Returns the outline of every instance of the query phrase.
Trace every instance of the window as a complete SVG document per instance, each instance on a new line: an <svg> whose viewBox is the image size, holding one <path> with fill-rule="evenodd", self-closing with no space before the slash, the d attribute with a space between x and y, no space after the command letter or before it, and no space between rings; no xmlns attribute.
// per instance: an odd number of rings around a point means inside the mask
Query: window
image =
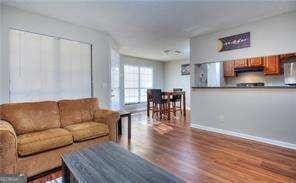
<svg viewBox="0 0 296 183"><path fill-rule="evenodd" d="M10 30L9 35L10 44L9 48L10 52L10 101L13 102L34 101L43 100L55 100L65 98L72 98L91 97L91 46L88 44L62 39L16 30Z"/></svg>
<svg viewBox="0 0 296 183"><path fill-rule="evenodd" d="M146 102L147 100L147 89L152 88L153 80L153 70L150 68L145 67L141 67L140 70L140 102Z"/></svg>
<svg viewBox="0 0 296 183"><path fill-rule="evenodd" d="M124 96L125 104L134 103L138 103L139 101L139 68L135 66L125 65L124 68Z"/></svg>
<svg viewBox="0 0 296 183"><path fill-rule="evenodd" d="M153 84L153 69L148 67L141 67L129 65L125 65L124 68L124 98L125 104L138 103L142 102L146 102L147 98L146 94L147 90L147 89L152 88Z"/></svg>

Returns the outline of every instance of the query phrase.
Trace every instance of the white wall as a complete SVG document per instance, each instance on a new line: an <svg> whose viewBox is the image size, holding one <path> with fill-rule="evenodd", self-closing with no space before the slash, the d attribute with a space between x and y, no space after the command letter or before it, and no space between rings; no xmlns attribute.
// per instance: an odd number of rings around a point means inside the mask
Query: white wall
<svg viewBox="0 0 296 183"><path fill-rule="evenodd" d="M181 65L184 64L188 64L189 62L189 60L181 60L179 61L173 61L165 62L164 67L164 90L171 91L174 89L172 88L182 88L185 92L186 90L186 102L187 108L190 108L190 75L181 75Z"/></svg>
<svg viewBox="0 0 296 183"><path fill-rule="evenodd" d="M143 110L146 106L146 104L132 105L126 105L124 106L124 102L123 95L124 91L123 78L123 68L124 64L127 64L139 66L152 67L153 69L153 88L163 89L164 77L164 66L163 62L160 61L150 60L142 58L128 56L124 55L120 55L121 73L120 71L121 77L121 95L122 93L121 100L121 104L123 105L125 109L130 110Z"/></svg>
<svg viewBox="0 0 296 183"><path fill-rule="evenodd" d="M282 145L296 148L296 90L294 89L193 89L191 93L191 116L192 126L198 127L202 126L225 130L267 139L272 140L276 143L284 142ZM191 64L196 63L218 61L249 57L296 52L296 12L292 13L286 14L245 25L225 31L192 38L190 42L191 46ZM243 49L224 52L220 53L216 51L216 43L218 38L231 35L251 31L251 47Z"/></svg>
<svg viewBox="0 0 296 183"><path fill-rule="evenodd" d="M14 28L33 32L47 35L75 40L90 43L93 45L92 55L93 61L93 78L94 96L99 98L101 106L105 107L109 106L110 98L110 48L111 44L110 42L111 38L106 33L75 25L55 19L31 13L7 6L3 6L3 24L2 28L3 38L3 59L0 64L1 70L1 94L0 103L7 102L9 101L9 58L8 42L9 44L8 36L9 28Z"/></svg>

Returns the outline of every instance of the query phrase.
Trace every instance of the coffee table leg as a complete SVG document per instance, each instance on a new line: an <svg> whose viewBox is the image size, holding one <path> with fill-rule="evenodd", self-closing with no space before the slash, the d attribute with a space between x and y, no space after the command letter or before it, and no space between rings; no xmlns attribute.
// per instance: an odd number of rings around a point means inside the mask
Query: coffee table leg
<svg viewBox="0 0 296 183"><path fill-rule="evenodd" d="M118 122L118 134L121 135L122 135L122 121L121 116Z"/></svg>
<svg viewBox="0 0 296 183"><path fill-rule="evenodd" d="M186 98L184 93L183 98L183 111L184 109L183 114L185 117L186 115Z"/></svg>
<svg viewBox="0 0 296 183"><path fill-rule="evenodd" d="M129 113L128 118L128 139L131 139L131 116Z"/></svg>
<svg viewBox="0 0 296 183"><path fill-rule="evenodd" d="M62 175L63 183L69 183L70 181L70 174L68 169L63 160L62 161Z"/></svg>

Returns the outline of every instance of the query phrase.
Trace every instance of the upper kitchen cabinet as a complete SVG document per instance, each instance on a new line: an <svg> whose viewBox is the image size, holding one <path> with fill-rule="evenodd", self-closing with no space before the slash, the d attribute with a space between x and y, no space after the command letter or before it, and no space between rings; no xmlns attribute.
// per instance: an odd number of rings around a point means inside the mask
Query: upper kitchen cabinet
<svg viewBox="0 0 296 183"><path fill-rule="evenodd" d="M235 76L234 67L234 61L226 61L228 62L223 62L223 66L224 76L227 77L233 77Z"/></svg>
<svg viewBox="0 0 296 183"><path fill-rule="evenodd" d="M279 56L265 56L267 57L263 57L264 67L264 74L267 75L276 75L280 74L280 65Z"/></svg>
<svg viewBox="0 0 296 183"><path fill-rule="evenodd" d="M296 53L292 53L288 54L284 54L280 55L280 60L283 60L291 58L291 57L295 57L296 55Z"/></svg>
<svg viewBox="0 0 296 183"><path fill-rule="evenodd" d="M240 60L235 60L234 63L234 68L241 68L248 67L248 60L246 59L238 59Z"/></svg>
<svg viewBox="0 0 296 183"><path fill-rule="evenodd" d="M262 57L255 57L257 58L252 58L248 59L248 66L251 67L259 67L263 66L263 61Z"/></svg>

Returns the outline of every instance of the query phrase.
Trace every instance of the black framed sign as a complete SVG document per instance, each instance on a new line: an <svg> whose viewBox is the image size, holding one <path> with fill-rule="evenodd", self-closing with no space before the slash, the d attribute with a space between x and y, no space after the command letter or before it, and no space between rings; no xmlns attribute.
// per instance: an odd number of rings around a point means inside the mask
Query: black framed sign
<svg viewBox="0 0 296 183"><path fill-rule="evenodd" d="M246 32L246 33L239 34L231 36L225 37L218 39L218 43L217 48L219 52L232 50L239 49L243 48L250 47L250 32Z"/></svg>
<svg viewBox="0 0 296 183"><path fill-rule="evenodd" d="M181 75L190 75L190 64L182 64L181 67Z"/></svg>

